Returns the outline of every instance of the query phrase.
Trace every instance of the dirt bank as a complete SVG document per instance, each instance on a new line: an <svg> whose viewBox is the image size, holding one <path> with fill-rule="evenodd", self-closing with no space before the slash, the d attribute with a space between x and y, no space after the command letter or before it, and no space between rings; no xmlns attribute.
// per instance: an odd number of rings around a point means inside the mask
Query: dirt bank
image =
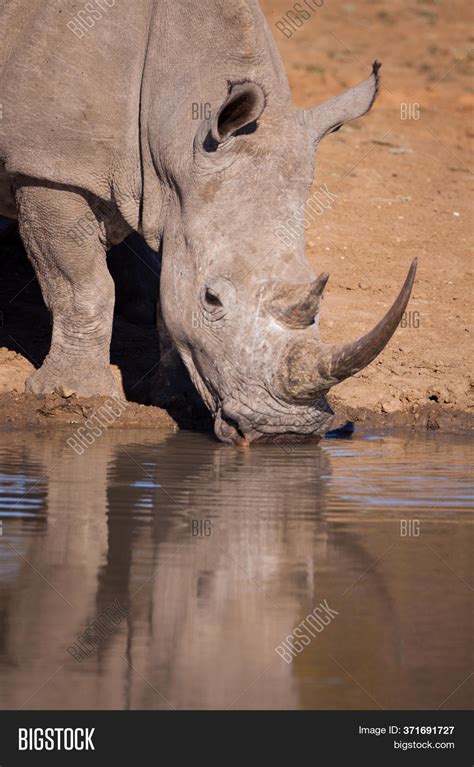
<svg viewBox="0 0 474 767"><path fill-rule="evenodd" d="M163 431L174 431L178 428L172 418L163 410L157 407L141 405L133 402L123 403L104 397L80 399L73 395L69 397L56 393L40 398L29 394L9 392L0 395L0 428L22 429L32 427L43 427L71 424L83 425L87 424L90 431L94 429L125 428L151 428Z"/></svg>
<svg viewBox="0 0 474 767"><path fill-rule="evenodd" d="M472 243L472 155L474 94L472 84L473 37L468 35L472 14L467 0L447 4L426 0L415 2L325 2L288 38L275 26L293 5L286 0L264 0L263 4L288 70L297 106L310 106L365 78L374 59L383 60L381 94L371 114L326 139L319 148L314 191L324 184L333 196L331 206L313 220L307 234L307 254L316 270L331 272L321 320L322 338L330 343L355 338L376 323L395 297L413 257L419 257L418 275L406 320L382 355L362 373L333 390L331 400L341 421L346 416L365 425L457 429L472 425L472 343L473 289L470 250ZM72 416L82 419L78 402L61 403L61 397L39 404L22 394L25 380L46 354L50 333L49 318L41 302L38 287L13 233L0 242L0 326L0 424L51 423ZM156 332L116 317L112 355L117 374L128 379L132 400L153 401L147 388L157 359ZM133 404L126 415L142 425L170 427L170 419L159 410Z"/></svg>

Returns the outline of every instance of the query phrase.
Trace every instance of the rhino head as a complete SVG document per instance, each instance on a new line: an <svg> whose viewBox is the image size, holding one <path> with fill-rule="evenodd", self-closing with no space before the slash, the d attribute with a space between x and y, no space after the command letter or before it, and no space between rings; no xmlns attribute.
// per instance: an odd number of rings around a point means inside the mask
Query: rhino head
<svg viewBox="0 0 474 767"><path fill-rule="evenodd" d="M395 303L374 329L356 341L334 346L320 342L318 320L322 295L328 275L315 276L304 256L304 226L298 235L289 239L277 236L282 223L290 219L301 221L312 184L317 146L322 138L369 111L378 93L378 62L367 80L310 110L297 110L288 102L272 101L258 81L229 82L227 93L210 116L184 135L189 142L187 160L167 158L155 162L167 176L170 189L162 231L163 259L161 287L161 308L165 324L200 394L214 417L215 433L221 440L238 443L282 435L321 435L329 428L333 415L325 397L330 388L368 365L382 350L394 332L407 305L415 273L414 263Z"/></svg>

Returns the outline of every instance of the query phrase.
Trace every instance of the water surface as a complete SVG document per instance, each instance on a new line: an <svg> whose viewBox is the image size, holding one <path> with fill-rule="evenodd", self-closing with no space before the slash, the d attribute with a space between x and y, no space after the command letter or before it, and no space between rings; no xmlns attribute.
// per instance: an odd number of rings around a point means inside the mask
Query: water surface
<svg viewBox="0 0 474 767"><path fill-rule="evenodd" d="M472 443L466 437L438 435L357 435L351 440L325 440L318 445L280 446L263 445L245 450L218 444L210 437L185 432L164 436L149 430L110 430L79 456L66 444L73 430L50 433L0 433L0 708L112 708L116 709L203 708L468 708L472 703L472 484ZM304 618L324 601L337 614L289 664L274 651ZM81 664L66 650L113 604L122 606L125 616Z"/></svg>

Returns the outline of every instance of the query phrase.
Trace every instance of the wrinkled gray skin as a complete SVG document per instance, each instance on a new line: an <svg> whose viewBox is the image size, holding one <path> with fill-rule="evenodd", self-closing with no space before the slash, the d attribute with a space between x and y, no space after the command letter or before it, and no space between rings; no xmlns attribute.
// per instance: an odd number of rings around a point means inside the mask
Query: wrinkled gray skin
<svg viewBox="0 0 474 767"><path fill-rule="evenodd" d="M0 10L0 98L3 114L0 124L0 215L18 218L21 235L53 317L52 345L44 364L29 380L28 387L40 395L61 386L85 396L114 393L115 385L108 365L114 298L113 282L106 268L106 250L134 230L142 234L151 247L162 250L160 312L171 359L177 350L215 420L216 435L225 441L248 442L263 436L321 434L331 425L331 411L324 397L329 388L371 362L394 332L407 301L414 275L413 268L395 306L373 333L351 345L335 348L320 344L316 319L326 276L317 281L304 255L304 234L288 246L275 235L279 224L302 212L312 184L316 146L325 135L369 110L376 96L378 65L364 83L309 111L293 108L286 73L257 1L251 0L136 0L132 3L115 2L80 40L67 25L81 7L72 0L3 0ZM193 119L192 104L210 104L211 118ZM87 217L87 237L77 227Z"/></svg>

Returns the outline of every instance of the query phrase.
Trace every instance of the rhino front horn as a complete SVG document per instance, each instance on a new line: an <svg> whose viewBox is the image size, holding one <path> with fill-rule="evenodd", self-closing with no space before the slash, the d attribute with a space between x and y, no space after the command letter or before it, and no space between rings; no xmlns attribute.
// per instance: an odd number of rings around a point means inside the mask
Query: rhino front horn
<svg viewBox="0 0 474 767"><path fill-rule="evenodd" d="M283 392L284 396L292 401L309 401L336 384L357 373L373 361L384 348L394 333L406 308L411 292L415 276L417 263L416 258L412 263L404 284L395 302L385 316L370 332L353 342L341 345L330 345L322 344L315 339L301 339L292 343L286 353L282 367L279 372L279 389Z"/></svg>
<svg viewBox="0 0 474 767"><path fill-rule="evenodd" d="M311 284L276 283L272 288L266 302L268 310L277 321L289 327L296 329L304 328L314 324L315 318L319 312L322 295L329 277L329 273L322 273Z"/></svg>

